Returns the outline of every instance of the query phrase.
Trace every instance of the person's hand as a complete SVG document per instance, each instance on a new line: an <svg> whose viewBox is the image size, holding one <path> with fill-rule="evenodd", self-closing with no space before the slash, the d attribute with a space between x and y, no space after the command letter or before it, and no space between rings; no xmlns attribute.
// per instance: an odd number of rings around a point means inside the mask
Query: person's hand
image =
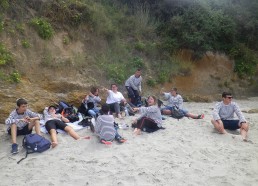
<svg viewBox="0 0 258 186"><path fill-rule="evenodd" d="M135 119L135 121L134 119L132 123L135 124L137 123L137 119Z"/></svg>
<svg viewBox="0 0 258 186"><path fill-rule="evenodd" d="M140 110L139 108L135 107L136 108L132 108L134 112L136 112Z"/></svg>

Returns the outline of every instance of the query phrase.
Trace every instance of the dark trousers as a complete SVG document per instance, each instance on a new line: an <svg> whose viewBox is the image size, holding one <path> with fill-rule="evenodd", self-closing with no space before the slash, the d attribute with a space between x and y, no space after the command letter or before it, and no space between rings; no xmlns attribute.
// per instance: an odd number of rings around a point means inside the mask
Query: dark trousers
<svg viewBox="0 0 258 186"><path fill-rule="evenodd" d="M153 132L159 129L160 129L157 125L157 123L153 120L147 117L142 117L141 119L137 120L137 122L135 126L135 128L141 129L143 131L149 132Z"/></svg>
<svg viewBox="0 0 258 186"><path fill-rule="evenodd" d="M128 92L128 96L131 100L131 103L136 106L137 106L138 103L140 98L139 93L138 91L133 89L132 87L126 86L126 88Z"/></svg>

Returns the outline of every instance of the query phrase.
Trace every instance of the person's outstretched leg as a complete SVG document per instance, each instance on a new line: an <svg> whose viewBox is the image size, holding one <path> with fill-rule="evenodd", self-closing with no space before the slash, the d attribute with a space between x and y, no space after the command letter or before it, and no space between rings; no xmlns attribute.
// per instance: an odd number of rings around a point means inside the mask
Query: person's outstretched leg
<svg viewBox="0 0 258 186"><path fill-rule="evenodd" d="M76 140L81 139L90 139L90 137L88 136L82 137L77 134L72 127L68 126L67 125L64 129L68 134Z"/></svg>

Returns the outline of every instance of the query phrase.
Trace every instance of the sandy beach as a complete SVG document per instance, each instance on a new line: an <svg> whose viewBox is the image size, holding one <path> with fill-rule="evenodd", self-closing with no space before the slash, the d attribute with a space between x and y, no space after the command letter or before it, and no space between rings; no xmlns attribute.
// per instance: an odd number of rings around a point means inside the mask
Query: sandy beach
<svg viewBox="0 0 258 186"><path fill-rule="evenodd" d="M98 138L88 129L84 129L77 132L82 135L90 135L92 139L76 141L66 134L58 134L59 145L55 148L44 152L31 154L19 164L16 164L18 160L25 156L25 151L20 148L20 152L16 155L10 155L11 146L10 137L4 131L4 125L1 125L0 150L0 176L0 186L21 185L31 186L40 185L53 185L100 186L123 185L146 186L150 185L165 186L169 186L173 185L180 186L198 186L202 185L217 186L254 186L258 185L258 113L243 113L250 124L249 138L252 142L242 142L239 131L226 135L221 135L216 132L210 122L211 118L212 109L215 103L187 103L183 106L191 112L196 114L204 113L206 117L202 120L196 120L185 118L178 120L171 118L165 118L163 127L167 128L150 134L146 133L136 137L132 133L133 129L124 130L120 129L119 133L128 140L123 144L119 144L115 142L110 146L100 144ZM242 111L248 111L252 109L258 109L258 98L250 98L247 100L235 100L239 105ZM130 116L123 120L115 119L120 124L125 123L131 125L131 121L138 116ZM19 146L21 146L23 136L18 137ZM43 135L49 139L49 135L45 134Z"/></svg>

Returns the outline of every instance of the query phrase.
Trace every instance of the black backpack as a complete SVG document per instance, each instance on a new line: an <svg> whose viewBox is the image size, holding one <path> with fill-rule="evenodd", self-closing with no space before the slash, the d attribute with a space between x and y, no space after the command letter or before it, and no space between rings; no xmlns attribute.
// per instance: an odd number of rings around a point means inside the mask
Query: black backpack
<svg viewBox="0 0 258 186"><path fill-rule="evenodd" d="M170 116L174 118L179 120L180 119L184 117L185 116L182 110L177 107L178 106L173 106L172 111L170 112L172 112Z"/></svg>
<svg viewBox="0 0 258 186"><path fill-rule="evenodd" d="M76 112L75 107L74 109L73 105L71 105L63 101L60 101L58 104L58 108L57 113L59 113L63 115L65 117L71 122L79 121L79 117L77 113Z"/></svg>
<svg viewBox="0 0 258 186"><path fill-rule="evenodd" d="M26 150L26 156L17 162L17 164L18 164L23 160L27 158L28 154L29 154L33 153L38 152L40 153L45 151L49 149L51 145L51 142L47 139L37 134L27 134L29 135L25 135L25 137L23 139L23 146Z"/></svg>

